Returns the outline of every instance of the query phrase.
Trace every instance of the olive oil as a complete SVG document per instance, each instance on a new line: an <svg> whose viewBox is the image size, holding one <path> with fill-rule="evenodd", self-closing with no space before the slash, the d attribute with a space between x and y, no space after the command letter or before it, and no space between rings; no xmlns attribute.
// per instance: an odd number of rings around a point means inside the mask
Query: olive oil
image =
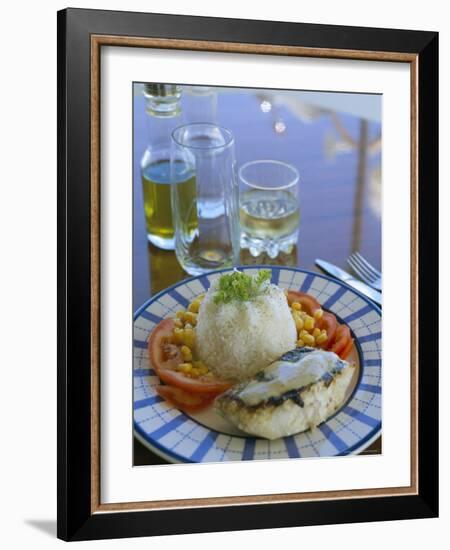
<svg viewBox="0 0 450 550"><path fill-rule="evenodd" d="M171 173L171 133L182 121L180 98L182 91L180 86L176 85L153 83L145 83L143 90L143 94L146 99L145 109L149 131L147 147L141 160L141 177L143 188L143 198L148 240L156 247L167 250L174 250L174 229L172 221L171 198L171 186L172 180L185 187L188 193L195 188L195 180L192 172Z"/></svg>
<svg viewBox="0 0 450 550"><path fill-rule="evenodd" d="M171 184L179 186L178 190L186 204L191 204L195 206L196 196L196 180L194 172L186 170L183 163L175 163L171 177L170 161L164 160L147 165L142 171L142 178L145 218L148 237L152 243L163 248L173 248L174 232L171 203ZM187 226L190 231L194 230L197 224L197 215L196 208L191 208L187 222Z"/></svg>

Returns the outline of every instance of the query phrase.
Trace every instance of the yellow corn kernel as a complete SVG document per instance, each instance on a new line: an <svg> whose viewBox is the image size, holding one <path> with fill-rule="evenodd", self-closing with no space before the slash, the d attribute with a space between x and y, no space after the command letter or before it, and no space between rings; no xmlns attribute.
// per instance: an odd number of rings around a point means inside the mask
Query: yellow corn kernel
<svg viewBox="0 0 450 550"><path fill-rule="evenodd" d="M175 344L183 344L184 332L185 331L181 328L179 328L175 327L173 333L173 339Z"/></svg>
<svg viewBox="0 0 450 550"><path fill-rule="evenodd" d="M313 330L315 323L314 318L308 316L304 322L304 326L305 330L309 331Z"/></svg>
<svg viewBox="0 0 450 550"><path fill-rule="evenodd" d="M317 309L314 313L314 318L318 320L322 318L323 314L323 310L321 309Z"/></svg>
<svg viewBox="0 0 450 550"><path fill-rule="evenodd" d="M183 334L182 343L183 343L188 347L193 350L195 343L195 333L193 329L191 328L185 328Z"/></svg>
<svg viewBox="0 0 450 550"><path fill-rule="evenodd" d="M326 331L322 331L320 335L316 338L316 343L320 345L326 342L328 338L328 336L326 333Z"/></svg>
<svg viewBox="0 0 450 550"><path fill-rule="evenodd" d="M182 363L178 365L177 369L182 372L186 374L188 373L192 373L193 367L194 366L190 363L186 362L187 363Z"/></svg>
<svg viewBox="0 0 450 550"><path fill-rule="evenodd" d="M305 345L305 343L303 339L301 338L299 338L296 343L297 347L304 347Z"/></svg>
<svg viewBox="0 0 450 550"><path fill-rule="evenodd" d="M201 300L197 299L196 299L190 303L188 307L188 311L194 313L198 313L201 304Z"/></svg>
<svg viewBox="0 0 450 550"><path fill-rule="evenodd" d="M174 321L174 323L175 327L179 328L183 328L183 322L180 318L176 318Z"/></svg>
<svg viewBox="0 0 450 550"><path fill-rule="evenodd" d="M315 344L315 340L314 336L308 333L304 335L303 334L302 339L306 345L310 346L314 346Z"/></svg>
<svg viewBox="0 0 450 550"><path fill-rule="evenodd" d="M176 312L176 317L179 319L183 320L184 318L184 316L185 312L181 310Z"/></svg>
<svg viewBox="0 0 450 550"><path fill-rule="evenodd" d="M197 314L189 311L184 313L184 321L192 325L193 326L195 326L197 322Z"/></svg>
<svg viewBox="0 0 450 550"><path fill-rule="evenodd" d="M184 345L181 347L181 351L184 361L189 362L187 361L192 361L192 352L190 348L188 346Z"/></svg>
<svg viewBox="0 0 450 550"><path fill-rule="evenodd" d="M318 339L316 338L321 334L321 330L320 329L316 327L313 331L312 334L314 337L314 338Z"/></svg>
<svg viewBox="0 0 450 550"><path fill-rule="evenodd" d="M294 317L294 319L296 326L297 331L301 331L304 327L304 322L302 318L300 317Z"/></svg>
<svg viewBox="0 0 450 550"><path fill-rule="evenodd" d="M293 309L298 311L302 309L302 307L301 303L297 302L293 302L291 306L292 308Z"/></svg>
<svg viewBox="0 0 450 550"><path fill-rule="evenodd" d="M202 361L194 361L193 364L194 367L198 370L200 375L204 375L208 373L210 371Z"/></svg>
<svg viewBox="0 0 450 550"><path fill-rule="evenodd" d="M200 375L200 370L194 367L193 367L190 373L194 378L198 378Z"/></svg>

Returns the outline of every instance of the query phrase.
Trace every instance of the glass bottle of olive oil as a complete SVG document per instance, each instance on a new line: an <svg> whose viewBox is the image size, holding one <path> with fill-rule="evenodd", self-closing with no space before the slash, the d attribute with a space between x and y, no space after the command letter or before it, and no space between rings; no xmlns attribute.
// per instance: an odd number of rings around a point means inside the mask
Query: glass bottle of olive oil
<svg viewBox="0 0 450 550"><path fill-rule="evenodd" d="M164 84L156 84L148 83L143 86L146 99L146 111L148 119L149 143L141 161L141 174L143 189L143 196L147 235L149 241L159 248L170 250L174 250L174 228L172 219L171 198L171 182L183 187L183 193L195 195L195 178L192 173L187 173L182 170L171 170L170 162L171 136L173 129L182 124L180 103L181 93L181 86Z"/></svg>

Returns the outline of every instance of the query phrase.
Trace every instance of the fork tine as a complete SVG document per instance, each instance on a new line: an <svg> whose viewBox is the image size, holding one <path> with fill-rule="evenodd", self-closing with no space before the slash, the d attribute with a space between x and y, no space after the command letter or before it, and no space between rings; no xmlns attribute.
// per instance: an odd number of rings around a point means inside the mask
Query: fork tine
<svg viewBox="0 0 450 550"><path fill-rule="evenodd" d="M364 281L365 283L370 284L371 282L360 268L358 264L356 264L355 259L351 255L347 260L347 262L360 279Z"/></svg>
<svg viewBox="0 0 450 550"><path fill-rule="evenodd" d="M354 264L357 269L357 273L359 274L362 279L363 274L367 283L367 281L373 282L376 279L371 272L367 270L365 266L354 253L350 256L351 257Z"/></svg>
<svg viewBox="0 0 450 550"><path fill-rule="evenodd" d="M375 278L380 278L381 276L381 272L379 271L368 262L359 252L355 252L355 254L362 263L364 264L368 271L372 272Z"/></svg>

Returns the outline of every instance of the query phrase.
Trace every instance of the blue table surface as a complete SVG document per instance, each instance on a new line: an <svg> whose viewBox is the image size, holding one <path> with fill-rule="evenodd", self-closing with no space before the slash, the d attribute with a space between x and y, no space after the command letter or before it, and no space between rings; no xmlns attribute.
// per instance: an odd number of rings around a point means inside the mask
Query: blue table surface
<svg viewBox="0 0 450 550"><path fill-rule="evenodd" d="M381 124L373 118L373 108L370 120L329 108L330 96L326 96L325 107L310 103L310 94L298 92L295 96L285 96L271 92L231 90L218 90L217 98L216 122L234 132L238 166L250 160L271 158L288 162L296 166L300 174L300 199L301 220L297 247L290 256L282 255L273 262L267 257L254 259L246 252L242 252L241 263L271 263L289 265L315 270L314 259L320 257L347 269L346 258L354 250L358 250L379 269L381 263ZM133 298L134 311L154 293L187 276L180 267L173 252L161 251L149 245L146 236L139 164L148 142L148 129L145 100L137 88L134 95L134 170L133 175L134 197ZM272 107L269 112L263 112L262 101L269 101Z"/></svg>

